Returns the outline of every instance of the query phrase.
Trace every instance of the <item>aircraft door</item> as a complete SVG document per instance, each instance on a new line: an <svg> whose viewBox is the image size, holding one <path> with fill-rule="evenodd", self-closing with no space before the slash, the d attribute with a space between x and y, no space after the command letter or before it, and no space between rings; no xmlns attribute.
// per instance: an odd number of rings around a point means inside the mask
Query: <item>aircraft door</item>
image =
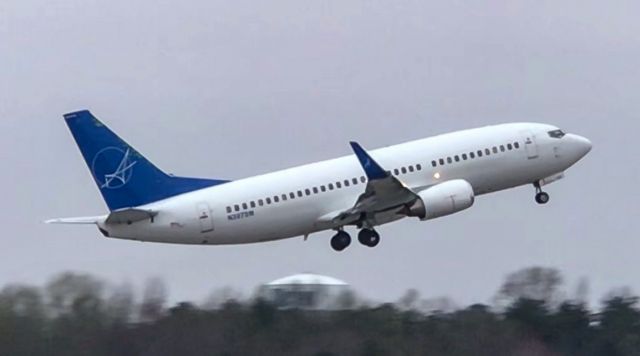
<svg viewBox="0 0 640 356"><path fill-rule="evenodd" d="M535 159L539 157L538 148L535 139L535 135L530 131L523 131L522 134L524 139L524 143L525 149L527 156L528 159Z"/></svg>
<svg viewBox="0 0 640 356"><path fill-rule="evenodd" d="M212 215L211 210L208 204L203 202L197 205L198 219L199 220L200 228L201 233L206 233L210 232L214 230L213 219Z"/></svg>

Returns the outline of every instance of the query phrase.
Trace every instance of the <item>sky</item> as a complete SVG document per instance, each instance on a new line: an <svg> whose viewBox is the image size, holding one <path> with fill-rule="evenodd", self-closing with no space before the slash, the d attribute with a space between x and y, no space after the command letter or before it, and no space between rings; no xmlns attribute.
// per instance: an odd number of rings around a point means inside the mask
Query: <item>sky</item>
<svg viewBox="0 0 640 356"><path fill-rule="evenodd" d="M591 301L596 301L610 289L625 285L640 293L638 182L640 178L637 137L640 108L640 3L636 1L548 0L505 1L310 1L10 0L0 2L0 192L0 286L12 282L43 284L55 274L66 270L89 272L114 283L126 282L138 285L156 275L166 280L172 300L201 300L212 290L228 286L249 295L257 285L292 273L312 272L334 276L351 284L359 294L377 301L395 301L409 288L416 288L424 298L448 296L460 305L490 301L507 273L534 265L559 268L564 274L569 295L581 276L589 279ZM47 218L104 214L107 209L61 117L64 113L87 108L165 171L187 176L236 179L352 153L347 142L356 139L369 149L467 128L514 121L545 122L587 137L595 144L591 153L567 172L566 178L547 187L552 202L542 208L534 203L534 188L526 186L478 198L474 207L456 215L426 222L408 219L378 228L383 240L374 250L356 245L339 254L329 247L331 232L261 244L232 246L187 246L144 243L104 238L91 226L51 226L41 223Z"/></svg>

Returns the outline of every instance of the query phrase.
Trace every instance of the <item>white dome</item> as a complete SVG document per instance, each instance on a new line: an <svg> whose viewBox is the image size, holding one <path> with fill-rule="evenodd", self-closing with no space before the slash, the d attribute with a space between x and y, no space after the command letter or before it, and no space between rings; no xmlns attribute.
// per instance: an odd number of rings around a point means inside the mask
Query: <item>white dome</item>
<svg viewBox="0 0 640 356"><path fill-rule="evenodd" d="M268 286L287 285L337 285L346 286L347 283L338 279L332 277L314 274L306 273L298 274L285 277L275 280L267 284Z"/></svg>

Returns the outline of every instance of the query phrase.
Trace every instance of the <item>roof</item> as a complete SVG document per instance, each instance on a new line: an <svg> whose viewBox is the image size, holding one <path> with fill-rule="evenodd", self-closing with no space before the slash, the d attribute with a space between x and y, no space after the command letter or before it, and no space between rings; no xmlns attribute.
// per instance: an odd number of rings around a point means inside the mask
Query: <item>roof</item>
<svg viewBox="0 0 640 356"><path fill-rule="evenodd" d="M265 284L269 286L284 285L347 285L347 283L338 279L332 277L315 274L307 273L303 273L301 274L297 274L281 278Z"/></svg>

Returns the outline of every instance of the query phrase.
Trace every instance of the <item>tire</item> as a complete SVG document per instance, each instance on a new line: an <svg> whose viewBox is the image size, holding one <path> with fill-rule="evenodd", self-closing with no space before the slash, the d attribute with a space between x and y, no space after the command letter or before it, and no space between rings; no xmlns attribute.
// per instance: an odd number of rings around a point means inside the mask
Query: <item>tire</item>
<svg viewBox="0 0 640 356"><path fill-rule="evenodd" d="M378 233L375 230L373 235L369 240L367 246L372 248L378 245L380 241L380 237Z"/></svg>
<svg viewBox="0 0 640 356"><path fill-rule="evenodd" d="M380 236L379 235L375 230L369 229L363 229L359 232L358 237L358 239L361 244L370 247L374 247L378 244L380 240Z"/></svg>
<svg viewBox="0 0 640 356"><path fill-rule="evenodd" d="M548 203L550 199L549 194L544 192L537 193L535 199L538 204L544 204Z"/></svg>
<svg viewBox="0 0 640 356"><path fill-rule="evenodd" d="M342 251L345 249L349 246L351 242L351 238L348 233L347 233L343 231L339 231L336 235L333 236L330 243L332 248L336 251Z"/></svg>

